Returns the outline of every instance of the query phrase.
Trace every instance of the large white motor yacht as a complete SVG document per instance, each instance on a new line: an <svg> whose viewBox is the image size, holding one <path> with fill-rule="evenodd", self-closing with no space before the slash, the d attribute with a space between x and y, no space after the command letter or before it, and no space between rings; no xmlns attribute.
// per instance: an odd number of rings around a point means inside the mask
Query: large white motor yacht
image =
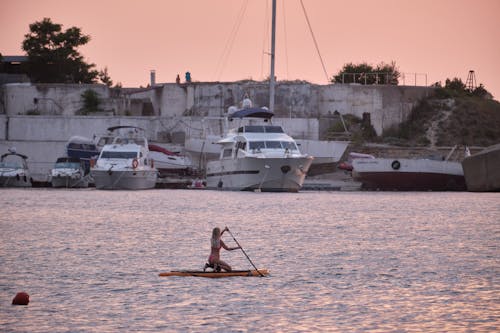
<svg viewBox="0 0 500 333"><path fill-rule="evenodd" d="M229 115L230 120L239 120L241 124L248 123L229 131L225 137L218 141L221 146L220 159L207 162L206 174L207 188L212 189L265 191L270 192L296 192L301 188L308 170L312 162L313 157L300 152L294 139L285 133L282 127L270 124L273 113L264 108L256 108L250 107L235 112Z"/></svg>
<svg viewBox="0 0 500 333"><path fill-rule="evenodd" d="M91 173L94 179L96 189L120 189L131 190L150 189L155 187L157 179L158 172L149 156L148 143L142 129L135 127L127 127L128 131L125 135L118 135L114 138L113 143L104 145L95 164L91 169Z"/></svg>

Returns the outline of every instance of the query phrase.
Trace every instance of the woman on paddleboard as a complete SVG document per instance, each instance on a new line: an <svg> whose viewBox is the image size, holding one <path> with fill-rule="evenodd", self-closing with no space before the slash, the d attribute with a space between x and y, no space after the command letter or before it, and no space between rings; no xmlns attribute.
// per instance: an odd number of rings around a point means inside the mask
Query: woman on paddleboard
<svg viewBox="0 0 500 333"><path fill-rule="evenodd" d="M228 231L227 227L220 231L220 228L217 227L212 230L211 245L211 252L209 257L208 262L211 267L213 266L214 270L218 270L222 269L230 273L232 269L230 265L220 259L220 249L223 248L229 251L235 250L241 248L239 246L235 247L229 247L222 241L221 237L224 232Z"/></svg>

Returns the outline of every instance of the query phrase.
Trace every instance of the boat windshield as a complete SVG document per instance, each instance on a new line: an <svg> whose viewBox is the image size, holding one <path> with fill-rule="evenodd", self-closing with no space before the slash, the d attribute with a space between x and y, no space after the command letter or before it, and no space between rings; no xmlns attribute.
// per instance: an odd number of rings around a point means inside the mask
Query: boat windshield
<svg viewBox="0 0 500 333"><path fill-rule="evenodd" d="M145 140L142 138L126 138L118 137L112 142L115 144L135 144L144 146L145 144Z"/></svg>
<svg viewBox="0 0 500 333"><path fill-rule="evenodd" d="M97 150L96 146L94 144L78 143L69 143L68 146L68 148L76 150L93 150L93 151Z"/></svg>
<svg viewBox="0 0 500 333"><path fill-rule="evenodd" d="M252 141L250 142L249 143L249 149L251 150L268 149L282 149L295 150L299 150L294 142L286 141Z"/></svg>
<svg viewBox="0 0 500 333"><path fill-rule="evenodd" d="M137 152L123 151L103 151L101 155L101 158L118 159L130 159L137 158Z"/></svg>
<svg viewBox="0 0 500 333"><path fill-rule="evenodd" d="M76 169L80 168L80 163L74 162L59 162L55 164L55 169L60 169L67 168Z"/></svg>
<svg viewBox="0 0 500 333"><path fill-rule="evenodd" d="M0 168L15 168L13 169L23 168L22 164L20 162L12 161L3 161L5 162L0 162Z"/></svg>
<svg viewBox="0 0 500 333"><path fill-rule="evenodd" d="M101 137L98 142L97 145L102 146L106 145L107 144L111 144L113 142L114 138L115 137Z"/></svg>

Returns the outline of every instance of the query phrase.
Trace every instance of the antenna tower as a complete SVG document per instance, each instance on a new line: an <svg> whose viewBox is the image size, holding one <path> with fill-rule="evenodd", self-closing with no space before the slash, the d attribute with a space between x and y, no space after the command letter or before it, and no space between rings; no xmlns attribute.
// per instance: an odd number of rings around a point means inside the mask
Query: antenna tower
<svg viewBox="0 0 500 333"><path fill-rule="evenodd" d="M477 86L476 81L475 74L474 70L470 70L466 81L466 89L470 91L471 92L475 90Z"/></svg>

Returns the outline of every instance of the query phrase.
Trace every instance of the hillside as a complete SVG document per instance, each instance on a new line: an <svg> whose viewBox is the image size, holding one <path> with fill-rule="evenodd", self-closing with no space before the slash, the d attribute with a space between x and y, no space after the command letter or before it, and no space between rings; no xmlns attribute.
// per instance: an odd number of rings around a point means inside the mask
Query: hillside
<svg viewBox="0 0 500 333"><path fill-rule="evenodd" d="M407 139L411 142L427 144L431 146L451 146L458 144L473 146L489 146L500 142L500 103L494 100L471 96L461 96L453 98L441 99L435 97L424 100L413 110L409 120L400 126L400 136Z"/></svg>
<svg viewBox="0 0 500 333"><path fill-rule="evenodd" d="M384 132L382 137L373 138L374 141L388 143L403 146L425 146L429 147L462 145L486 147L500 142L500 103L492 99L464 94L454 96L444 95L438 91L435 95L424 99L413 109L407 121L397 127Z"/></svg>

